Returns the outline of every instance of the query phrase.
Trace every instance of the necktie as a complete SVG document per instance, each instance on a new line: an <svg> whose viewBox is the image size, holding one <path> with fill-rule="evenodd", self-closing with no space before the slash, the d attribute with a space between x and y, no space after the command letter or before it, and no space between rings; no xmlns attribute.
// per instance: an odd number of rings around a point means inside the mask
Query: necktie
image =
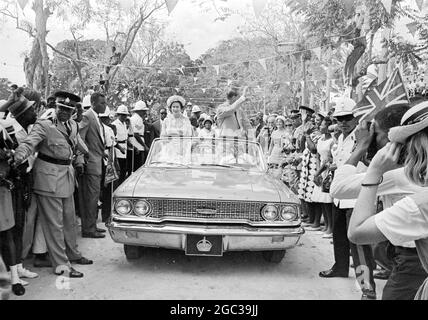
<svg viewBox="0 0 428 320"><path fill-rule="evenodd" d="M235 118L237 123L238 130L241 129L239 124L238 115L237 117L237 112L233 113L235 114Z"/></svg>
<svg viewBox="0 0 428 320"><path fill-rule="evenodd" d="M68 122L68 121L63 124L65 125L67 132L67 133L70 137L71 132L71 128Z"/></svg>

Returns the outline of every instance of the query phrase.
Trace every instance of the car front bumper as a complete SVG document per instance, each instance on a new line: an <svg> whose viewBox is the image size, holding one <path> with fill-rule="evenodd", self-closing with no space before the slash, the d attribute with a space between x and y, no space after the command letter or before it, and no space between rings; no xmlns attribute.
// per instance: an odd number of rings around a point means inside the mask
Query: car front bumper
<svg viewBox="0 0 428 320"><path fill-rule="evenodd" d="M166 224L161 224L117 222L113 220L108 225L109 232L113 240L118 243L137 246L185 250L186 244L186 236L191 234L204 236L219 235L223 236L223 251L255 251L282 250L296 246L300 238L304 233L304 229L300 227L280 228L249 228L233 226L199 226L191 225L187 226L170 223Z"/></svg>

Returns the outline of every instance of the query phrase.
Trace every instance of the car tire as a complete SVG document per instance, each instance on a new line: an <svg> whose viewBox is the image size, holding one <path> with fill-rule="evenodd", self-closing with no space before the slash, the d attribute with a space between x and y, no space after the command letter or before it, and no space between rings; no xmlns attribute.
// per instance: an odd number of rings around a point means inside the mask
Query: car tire
<svg viewBox="0 0 428 320"><path fill-rule="evenodd" d="M127 260L135 260L140 258L141 256L141 254L140 247L136 246L128 245L124 245L124 250Z"/></svg>
<svg viewBox="0 0 428 320"><path fill-rule="evenodd" d="M280 263L283 259L285 255L286 251L287 250L278 250L274 251L263 251L263 257L267 262L276 263Z"/></svg>

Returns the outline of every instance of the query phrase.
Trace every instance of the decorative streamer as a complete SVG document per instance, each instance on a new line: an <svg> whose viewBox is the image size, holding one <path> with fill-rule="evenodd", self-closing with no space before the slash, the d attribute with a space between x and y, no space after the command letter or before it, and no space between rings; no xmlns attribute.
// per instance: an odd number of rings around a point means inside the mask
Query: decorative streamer
<svg viewBox="0 0 428 320"><path fill-rule="evenodd" d="M424 0L416 0L416 3L420 11L422 11L424 3Z"/></svg>
<svg viewBox="0 0 428 320"><path fill-rule="evenodd" d="M259 59L258 61L265 71L267 71L266 59Z"/></svg>
<svg viewBox="0 0 428 320"><path fill-rule="evenodd" d="M213 66L215 70L217 75L219 75L220 71L220 66L219 65L215 65Z"/></svg>
<svg viewBox="0 0 428 320"><path fill-rule="evenodd" d="M351 13L354 5L354 0L343 0L346 12L349 14Z"/></svg>
<svg viewBox="0 0 428 320"><path fill-rule="evenodd" d="M392 2L392 0L381 0L382 3L386 10L388 14L391 14Z"/></svg>
<svg viewBox="0 0 428 320"><path fill-rule="evenodd" d="M178 2L178 0L165 0L166 5L168 10L168 13L171 14L171 13L174 9L176 6Z"/></svg>
<svg viewBox="0 0 428 320"><path fill-rule="evenodd" d="M260 16L264 9L266 5L267 0L253 0L253 7L255 15L258 18Z"/></svg>
<svg viewBox="0 0 428 320"><path fill-rule="evenodd" d="M319 48L316 48L312 50L316 56L317 56L319 61L321 61L322 50L320 46Z"/></svg>
<svg viewBox="0 0 428 320"><path fill-rule="evenodd" d="M417 31L418 27L418 23L416 22L412 22L408 24L406 24L406 28L407 27L409 31L412 35L414 37Z"/></svg>

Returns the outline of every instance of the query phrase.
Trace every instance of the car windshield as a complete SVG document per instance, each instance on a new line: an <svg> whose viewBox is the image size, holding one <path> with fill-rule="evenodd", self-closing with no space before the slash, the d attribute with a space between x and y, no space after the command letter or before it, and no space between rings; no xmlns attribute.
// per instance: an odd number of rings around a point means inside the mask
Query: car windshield
<svg viewBox="0 0 428 320"><path fill-rule="evenodd" d="M262 151L259 144L245 140L218 138L194 138L172 137L168 138L157 139L153 144L147 161L145 166L152 167L174 167L178 168L211 167L229 169L259 171L266 171L266 164L262 155Z"/></svg>

